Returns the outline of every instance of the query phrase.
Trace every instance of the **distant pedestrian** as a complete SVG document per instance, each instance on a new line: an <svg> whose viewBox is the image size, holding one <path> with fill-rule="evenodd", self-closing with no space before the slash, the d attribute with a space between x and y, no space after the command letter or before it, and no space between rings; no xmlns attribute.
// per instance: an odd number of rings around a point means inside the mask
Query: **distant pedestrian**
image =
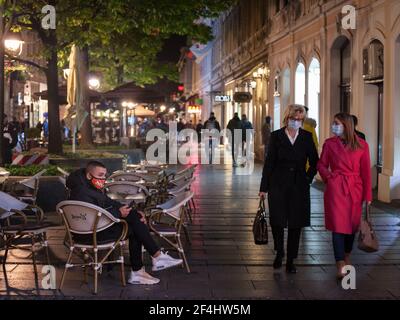
<svg viewBox="0 0 400 320"><path fill-rule="evenodd" d="M300 105L289 105L285 111L284 120L284 127L271 133L267 157L265 161L260 188L259 197L264 198L268 193L268 198L270 221L276 254L273 266L276 270L282 266L282 260L285 254L284 247L284 228L288 228L286 271L290 273L297 273L293 260L297 258L301 233L301 229L310 225L310 185L317 171L318 154L310 133L301 128L305 117L305 108ZM305 169L307 159L310 164L308 170Z"/></svg>
<svg viewBox="0 0 400 320"><path fill-rule="evenodd" d="M9 131L9 125L7 117L8 116L4 114L3 119L3 136L2 134L3 143L2 156L4 165L5 164L11 164L12 160L13 139L11 134Z"/></svg>
<svg viewBox="0 0 400 320"><path fill-rule="evenodd" d="M203 128L202 122L203 121L199 120L196 126L196 130L198 137L198 142L200 145L201 141L201 131Z"/></svg>
<svg viewBox="0 0 400 320"><path fill-rule="evenodd" d="M177 124L177 129L178 133L184 129L185 127L185 125L182 119L183 118L180 118Z"/></svg>
<svg viewBox="0 0 400 320"><path fill-rule="evenodd" d="M214 133L211 137L210 135L208 141L208 145L209 163L211 164L214 158L215 153L215 149L219 144L219 134L221 130L220 125L215 116L214 112L211 112L210 115L209 119L204 123L204 129L208 130L212 133L213 131ZM207 151L207 146L206 149Z"/></svg>
<svg viewBox="0 0 400 320"><path fill-rule="evenodd" d="M253 136L253 127L252 123L248 120L246 114L243 114L242 117L241 122L242 120L242 129L243 127L242 136L242 143L243 141L242 147L243 153L246 157L250 155L248 152L247 148L249 147L252 142ZM249 141L246 140L249 139Z"/></svg>
<svg viewBox="0 0 400 320"><path fill-rule="evenodd" d="M264 158L266 158L268 150L269 140L270 142L271 130L271 117L269 116L268 115L265 119L265 121L262 127L262 142L264 146Z"/></svg>
<svg viewBox="0 0 400 320"><path fill-rule="evenodd" d="M236 112L233 117L228 123L227 128L230 132L230 143L231 147L232 155L233 166L236 167L237 165L237 161L239 150L239 148L242 143L243 127L242 122L239 118L238 113ZM235 133L236 129L240 131L239 140L235 137Z"/></svg>
<svg viewBox="0 0 400 320"><path fill-rule="evenodd" d="M306 117L304 121L303 128L305 130L311 133L313 138L313 141L317 150L318 150L319 145L318 141L318 137L316 133L316 131L317 123L315 119L311 118L308 117L308 114L309 108L305 106L304 107L306 111Z"/></svg>
<svg viewBox="0 0 400 320"><path fill-rule="evenodd" d="M362 211L362 205L364 201L369 205L372 199L371 174L371 165L370 160L369 147L365 140L358 137L354 129L354 123L351 115L344 113L339 113L334 116L334 121L332 125L332 132L335 136L326 140L323 146L321 157L317 167L322 179L326 184L324 196L325 218L325 223L326 229L332 232L332 238L337 269L337 277L341 278L346 274L343 270L343 266L351 264L350 257L356 233L359 229Z"/></svg>
<svg viewBox="0 0 400 320"><path fill-rule="evenodd" d="M352 115L353 122L354 124L355 132L357 135L359 137L365 141L366 141L366 135L362 132L361 132L356 129L358 125L358 118L354 115Z"/></svg>

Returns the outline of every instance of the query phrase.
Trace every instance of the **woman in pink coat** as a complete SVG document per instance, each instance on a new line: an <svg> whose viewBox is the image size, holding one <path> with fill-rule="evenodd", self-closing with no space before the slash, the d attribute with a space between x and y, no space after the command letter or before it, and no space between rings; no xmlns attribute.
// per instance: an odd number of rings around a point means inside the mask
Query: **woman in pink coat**
<svg viewBox="0 0 400 320"><path fill-rule="evenodd" d="M368 143L357 136L354 129L354 124L351 115L344 113L340 113L335 116L332 128L332 133L336 136L326 140L324 144L321 156L317 168L323 180L326 184L326 188L324 194L325 218L326 229L332 231L332 235L334 251L338 271L337 275L339 278L343 276L342 268L346 265L350 264L350 256L352 249L355 235L359 228L361 217L363 200L370 204L372 199L371 180L371 169Z"/></svg>

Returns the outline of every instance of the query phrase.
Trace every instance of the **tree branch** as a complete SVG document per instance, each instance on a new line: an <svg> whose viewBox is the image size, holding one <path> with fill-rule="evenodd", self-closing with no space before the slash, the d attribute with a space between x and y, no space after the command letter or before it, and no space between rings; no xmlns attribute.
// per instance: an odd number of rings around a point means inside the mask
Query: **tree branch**
<svg viewBox="0 0 400 320"><path fill-rule="evenodd" d="M6 57L10 60L14 60L21 63L35 67L44 72L47 72L48 68L47 68L36 63L32 61L23 59L16 57L14 57L6 55Z"/></svg>

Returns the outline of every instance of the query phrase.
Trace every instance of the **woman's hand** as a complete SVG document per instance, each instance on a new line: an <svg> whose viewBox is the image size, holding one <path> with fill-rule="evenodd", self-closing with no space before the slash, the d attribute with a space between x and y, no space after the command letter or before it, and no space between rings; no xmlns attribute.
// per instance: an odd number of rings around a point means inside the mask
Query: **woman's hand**
<svg viewBox="0 0 400 320"><path fill-rule="evenodd" d="M260 198L265 199L266 197L266 192L259 192L259 196Z"/></svg>
<svg viewBox="0 0 400 320"><path fill-rule="evenodd" d="M371 205L372 201L366 201L366 203L369 207Z"/></svg>

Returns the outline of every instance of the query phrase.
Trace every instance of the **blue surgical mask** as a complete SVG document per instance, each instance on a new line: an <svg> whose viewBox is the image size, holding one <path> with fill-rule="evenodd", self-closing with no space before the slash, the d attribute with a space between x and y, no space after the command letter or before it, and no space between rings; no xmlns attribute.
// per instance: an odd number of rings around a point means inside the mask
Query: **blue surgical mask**
<svg viewBox="0 0 400 320"><path fill-rule="evenodd" d="M342 136L344 132L344 128L342 124L333 124L331 128L332 132L335 136Z"/></svg>
<svg viewBox="0 0 400 320"><path fill-rule="evenodd" d="M288 127L292 129L297 130L302 127L302 122L301 120L297 120L289 119L288 123Z"/></svg>

